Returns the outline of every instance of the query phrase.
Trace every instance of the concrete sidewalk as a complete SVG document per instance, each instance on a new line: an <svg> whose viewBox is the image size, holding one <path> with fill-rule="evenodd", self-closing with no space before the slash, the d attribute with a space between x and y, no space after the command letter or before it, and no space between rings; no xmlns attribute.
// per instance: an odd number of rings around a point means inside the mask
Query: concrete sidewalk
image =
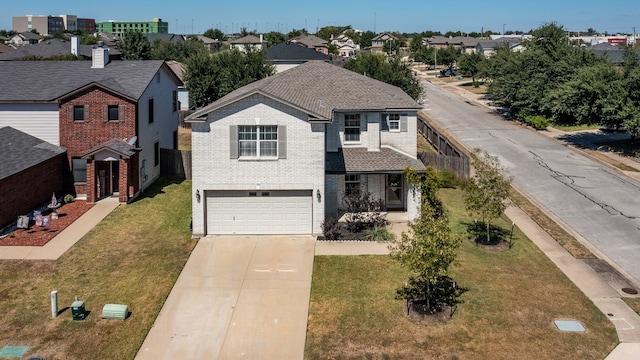
<svg viewBox="0 0 640 360"><path fill-rule="evenodd" d="M92 229L119 205L119 201L117 197L110 197L99 201L84 214L43 246L0 246L0 259L47 260L56 260Z"/></svg>

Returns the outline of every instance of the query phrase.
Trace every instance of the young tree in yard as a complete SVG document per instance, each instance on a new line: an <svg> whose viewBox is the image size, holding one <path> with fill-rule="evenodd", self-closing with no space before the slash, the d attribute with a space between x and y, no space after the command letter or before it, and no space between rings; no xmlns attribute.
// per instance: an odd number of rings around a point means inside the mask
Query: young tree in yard
<svg viewBox="0 0 640 360"><path fill-rule="evenodd" d="M151 56L151 44L141 31L136 30L134 31L125 31L123 34L120 42L118 48L122 53L123 60L148 60Z"/></svg>
<svg viewBox="0 0 640 360"><path fill-rule="evenodd" d="M462 49L453 47L454 46L449 46L444 49L439 49L437 53L437 60L439 64L443 64L451 68L460 56L462 53Z"/></svg>
<svg viewBox="0 0 640 360"><path fill-rule="evenodd" d="M405 170L407 181L421 190L422 194L420 216L409 224L410 229L409 233L403 232L400 239L396 241L389 247L391 257L410 270L411 274L406 284L397 291L397 297L407 301L407 311L416 310L424 314L433 314L442 310L444 306L453 306L457 304L464 289L456 286L448 274L448 268L454 261L462 239L451 235L448 219L441 202L437 199L436 192L439 186L439 179L437 173L430 166L426 174L417 172L411 169Z"/></svg>
<svg viewBox="0 0 640 360"><path fill-rule="evenodd" d="M490 224L491 220L500 217L506 208L505 202L508 197L511 179L505 176L506 170L500 163L498 158L478 149L474 149L476 157L473 163L475 171L475 175L465 189L465 202L466 208L470 213L479 215L486 226L486 243L491 245L490 232Z"/></svg>
<svg viewBox="0 0 640 360"><path fill-rule="evenodd" d="M477 85L476 80L476 76L480 73L485 60L484 56L478 53L469 53L471 54L464 53L460 58L458 62L458 66L462 73L468 76L471 76L474 87Z"/></svg>
<svg viewBox="0 0 640 360"><path fill-rule="evenodd" d="M203 36L213 39L221 41L225 41L225 37L224 32L223 33L220 29L214 28L216 29L210 29L206 30L203 34Z"/></svg>

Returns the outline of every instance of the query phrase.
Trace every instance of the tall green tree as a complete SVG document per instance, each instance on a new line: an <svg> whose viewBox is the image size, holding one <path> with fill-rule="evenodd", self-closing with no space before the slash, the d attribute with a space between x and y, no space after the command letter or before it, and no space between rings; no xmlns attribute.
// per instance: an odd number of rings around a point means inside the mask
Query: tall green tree
<svg viewBox="0 0 640 360"><path fill-rule="evenodd" d="M190 101L198 107L204 106L224 96L230 92L245 85L273 74L274 69L272 64L267 63L264 52L250 49L246 54L235 50L218 52L212 55L205 52L200 52L186 59L186 71L185 78L190 96Z"/></svg>
<svg viewBox="0 0 640 360"><path fill-rule="evenodd" d="M210 28L203 33L203 36L213 39L221 41L227 40L226 39L224 32L217 28L213 29L214 28Z"/></svg>
<svg viewBox="0 0 640 360"><path fill-rule="evenodd" d="M351 60L345 64L345 68L353 71L401 88L404 91L415 100L419 98L422 92L422 88L419 83L418 79L413 77L413 72L407 63L403 62L398 56L387 57L381 54L361 53L356 58Z"/></svg>
<svg viewBox="0 0 640 360"><path fill-rule="evenodd" d="M124 32L118 45L118 49L121 51L123 60L148 60L151 56L151 44L142 32L137 30L130 30Z"/></svg>
<svg viewBox="0 0 640 360"><path fill-rule="evenodd" d="M286 39L292 39L303 35L307 35L308 33L308 31L304 28L300 29L293 29L286 35Z"/></svg>
<svg viewBox="0 0 640 360"><path fill-rule="evenodd" d="M268 47L282 43L286 41L286 36L282 33L276 31L272 31L265 34L264 35L264 40L266 40L268 44Z"/></svg>
<svg viewBox="0 0 640 360"><path fill-rule="evenodd" d="M422 194L420 213L417 219L409 223L410 232L402 232L401 237L390 245L390 256L411 272L406 284L397 290L397 297L407 301L407 309L419 304L426 313L434 313L442 310L444 305L453 306L458 303L463 290L455 285L448 275L449 268L456 258L458 249L461 244L461 239L451 234L447 215L437 197L436 192L439 187L439 178L433 168L429 167L426 173L419 173L411 169L406 169L405 174L409 183L420 189Z"/></svg>
<svg viewBox="0 0 640 360"><path fill-rule="evenodd" d="M340 34L344 31L350 29L351 29L351 25L346 25L348 26L328 26L320 28L316 34L316 36L325 40L329 41L331 38L336 36Z"/></svg>
<svg viewBox="0 0 640 360"><path fill-rule="evenodd" d="M475 86L476 82L476 76L481 73L485 58L484 56L478 53L474 52L475 53L466 53L460 56L458 63L458 66L462 73L468 76L472 76L472 81Z"/></svg>
<svg viewBox="0 0 640 360"><path fill-rule="evenodd" d="M473 214L479 215L486 226L486 240L487 244L491 244L490 233L490 226L491 220L500 217L506 208L506 199L508 198L511 179L505 175L507 170L500 163L499 159L495 156L490 155L488 152L475 149L474 152L476 157L473 163L475 171L475 175L470 182L465 188L465 196L464 200L467 211Z"/></svg>
<svg viewBox="0 0 640 360"><path fill-rule="evenodd" d="M372 40L376 35L375 33L369 30L363 32L360 37L359 43L361 47L362 48L371 47L372 45Z"/></svg>
<svg viewBox="0 0 640 360"><path fill-rule="evenodd" d="M439 64L446 65L448 67L452 67L453 65L462 54L462 49L460 48L454 47L450 45L446 49L437 49L437 60Z"/></svg>

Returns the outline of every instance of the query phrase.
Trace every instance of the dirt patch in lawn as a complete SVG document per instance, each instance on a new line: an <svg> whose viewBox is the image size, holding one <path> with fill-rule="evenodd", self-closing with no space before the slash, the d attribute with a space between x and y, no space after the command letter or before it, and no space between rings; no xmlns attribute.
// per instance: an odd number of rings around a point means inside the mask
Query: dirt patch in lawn
<svg viewBox="0 0 640 360"><path fill-rule="evenodd" d="M33 219L30 219L30 225L28 229L17 229L5 234L2 234L3 238L0 238L0 246L43 246L90 209L94 204L89 204L85 201L79 201L77 200L70 203L66 203L57 210L58 215L58 219L51 219L48 227L44 227L36 226ZM47 210L43 215L51 215L51 211Z"/></svg>

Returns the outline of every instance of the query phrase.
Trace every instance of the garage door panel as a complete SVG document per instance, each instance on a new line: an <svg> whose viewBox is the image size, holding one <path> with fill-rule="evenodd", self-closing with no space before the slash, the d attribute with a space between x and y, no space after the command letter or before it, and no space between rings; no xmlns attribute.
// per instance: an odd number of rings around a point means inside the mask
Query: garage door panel
<svg viewBox="0 0 640 360"><path fill-rule="evenodd" d="M225 191L206 191L207 207L207 234L308 234L312 232L312 190L297 191L263 191L259 192Z"/></svg>

